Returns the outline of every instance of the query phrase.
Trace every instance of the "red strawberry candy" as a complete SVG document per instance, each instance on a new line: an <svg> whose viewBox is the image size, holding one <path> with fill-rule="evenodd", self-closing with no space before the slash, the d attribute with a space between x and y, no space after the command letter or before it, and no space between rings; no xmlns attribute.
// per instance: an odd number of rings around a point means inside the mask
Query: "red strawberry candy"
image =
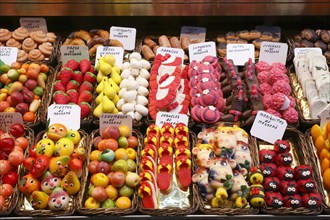
<svg viewBox="0 0 330 220"><path fill-rule="evenodd" d="M80 84L82 84L84 76L82 72L78 70L77 70L73 72L72 79L76 81Z"/></svg>
<svg viewBox="0 0 330 220"><path fill-rule="evenodd" d="M79 64L79 67L82 73L86 73L87 72L91 69L91 65L90 61L89 61L86 59L82 59Z"/></svg>
<svg viewBox="0 0 330 220"><path fill-rule="evenodd" d="M80 106L81 110L81 119L83 119L87 117L90 113L91 111L91 107L89 103L85 102L81 102L77 104Z"/></svg>
<svg viewBox="0 0 330 220"><path fill-rule="evenodd" d="M56 104L68 104L70 100L68 95L62 91L56 91L53 95L53 99Z"/></svg>
<svg viewBox="0 0 330 220"><path fill-rule="evenodd" d="M79 64L78 62L72 59L70 59L64 66L71 68L73 71L78 70Z"/></svg>
<svg viewBox="0 0 330 220"><path fill-rule="evenodd" d="M56 80L54 83L53 87L54 91L61 91L66 92L65 86L62 84L60 80Z"/></svg>
<svg viewBox="0 0 330 220"><path fill-rule="evenodd" d="M93 97L92 93L90 91L84 90L79 94L78 101L78 103L85 102L91 103L90 102L92 101Z"/></svg>
<svg viewBox="0 0 330 220"><path fill-rule="evenodd" d="M67 93L70 99L70 102L77 104L78 99L79 95L79 94L77 90L71 89L72 90L68 90Z"/></svg>
<svg viewBox="0 0 330 220"><path fill-rule="evenodd" d="M80 87L79 89L79 93L80 93L84 90L86 90L92 92L93 90L93 85L89 82L85 81L87 82L83 82Z"/></svg>
<svg viewBox="0 0 330 220"><path fill-rule="evenodd" d="M76 81L75 80L71 80L67 83L66 88L67 91L72 89L75 90L79 90L79 88L80 84Z"/></svg>
<svg viewBox="0 0 330 220"><path fill-rule="evenodd" d="M71 80L73 73L72 69L67 67L62 67L58 75L57 74L57 79L60 80L61 80L62 85L66 86L69 81Z"/></svg>
<svg viewBox="0 0 330 220"><path fill-rule="evenodd" d="M94 73L90 72L86 72L84 76L83 82L84 81L85 83L85 81L89 82L94 85L96 82L96 75Z"/></svg>

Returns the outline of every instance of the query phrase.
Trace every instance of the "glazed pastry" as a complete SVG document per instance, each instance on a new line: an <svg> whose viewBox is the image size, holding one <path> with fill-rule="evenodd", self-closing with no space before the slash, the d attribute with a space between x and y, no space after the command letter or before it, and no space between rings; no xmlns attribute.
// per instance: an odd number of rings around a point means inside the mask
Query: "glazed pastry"
<svg viewBox="0 0 330 220"><path fill-rule="evenodd" d="M237 39L236 42L238 44L246 44L249 42L247 40L243 39Z"/></svg>
<svg viewBox="0 0 330 220"><path fill-rule="evenodd" d="M224 35L218 35L216 39L217 43L226 43L226 39Z"/></svg>
<svg viewBox="0 0 330 220"><path fill-rule="evenodd" d="M48 38L47 39L47 34L42 31L32 31L31 33L30 31L30 36L34 41L38 43L42 43L47 42Z"/></svg>
<svg viewBox="0 0 330 220"><path fill-rule="evenodd" d="M0 31L0 41L4 42L10 39L12 35L10 31L7 29L5 29L1 28Z"/></svg>
<svg viewBox="0 0 330 220"><path fill-rule="evenodd" d="M45 42L38 46L38 49L46 56L44 57L48 57L52 54L53 50L53 47L51 43L49 42Z"/></svg>
<svg viewBox="0 0 330 220"><path fill-rule="evenodd" d="M251 30L249 33L249 38L252 39L256 39L261 37L261 32L257 30Z"/></svg>
<svg viewBox="0 0 330 220"><path fill-rule="evenodd" d="M238 37L235 32L227 32L225 38L226 36L226 40L229 39L234 39L232 38L236 39L238 38Z"/></svg>
<svg viewBox="0 0 330 220"><path fill-rule="evenodd" d="M188 50L188 48L191 42L190 43L190 38L187 36L183 36L183 38L182 36L180 40L181 42L181 46L183 50Z"/></svg>
<svg viewBox="0 0 330 220"><path fill-rule="evenodd" d="M229 44L236 44L237 40L236 38L227 38L226 43Z"/></svg>
<svg viewBox="0 0 330 220"><path fill-rule="evenodd" d="M240 31L238 35L239 37L243 39L250 40L250 35L249 31L245 30L241 31Z"/></svg>
<svg viewBox="0 0 330 220"><path fill-rule="evenodd" d="M155 55L153 51L146 45L142 45L141 50L142 53L145 59L149 61L154 59L155 57Z"/></svg>
<svg viewBox="0 0 330 220"><path fill-rule="evenodd" d="M304 38L310 41L315 42L318 38L318 36L314 30L310 29L307 29L303 30L303 32Z"/></svg>
<svg viewBox="0 0 330 220"><path fill-rule="evenodd" d="M295 34L293 38L295 42L299 42L303 39L302 38L300 34L296 34L296 36Z"/></svg>
<svg viewBox="0 0 330 220"><path fill-rule="evenodd" d="M90 33L94 35L97 35L103 38L108 39L110 38L110 34L107 30L99 29L92 29L94 30L90 30Z"/></svg>
<svg viewBox="0 0 330 220"><path fill-rule="evenodd" d="M266 41L272 41L273 38L273 34L269 32L263 32L261 35L260 39Z"/></svg>
<svg viewBox="0 0 330 220"><path fill-rule="evenodd" d="M254 45L256 49L260 49L261 45L261 42L264 40L262 40L258 38L258 39L253 40L252 44Z"/></svg>
<svg viewBox="0 0 330 220"><path fill-rule="evenodd" d="M96 54L97 48L97 47L102 46L104 45L101 44L94 44L92 48L89 49L89 56L92 57Z"/></svg>
<svg viewBox="0 0 330 220"><path fill-rule="evenodd" d="M320 35L320 37L324 43L330 43L330 35L329 31L325 30L321 30Z"/></svg>
<svg viewBox="0 0 330 220"><path fill-rule="evenodd" d="M48 42L53 43L56 41L57 35L56 37L55 33L51 32L49 32L45 35L47 35Z"/></svg>
<svg viewBox="0 0 330 220"><path fill-rule="evenodd" d="M98 36L95 37L87 43L87 47L90 49L91 48L96 44L100 44L105 46L110 44L110 39L108 39Z"/></svg>
<svg viewBox="0 0 330 220"><path fill-rule="evenodd" d="M31 51L32 50L37 48L37 43L31 38L27 38L23 41L22 45L22 49L26 51L27 52Z"/></svg>
<svg viewBox="0 0 330 220"><path fill-rule="evenodd" d="M115 39L110 39L109 45L112 46L119 47L123 47L123 45L119 40Z"/></svg>
<svg viewBox="0 0 330 220"><path fill-rule="evenodd" d="M316 40L314 44L315 46L316 47L321 48L322 52L325 52L327 49L327 44L326 44L321 40L317 40L317 42Z"/></svg>
<svg viewBox="0 0 330 220"><path fill-rule="evenodd" d="M154 54L157 54L157 51L160 46L158 45L157 45L153 47L152 50Z"/></svg>
<svg viewBox="0 0 330 220"><path fill-rule="evenodd" d="M19 41L23 41L25 38L29 37L29 32L26 28L22 27L17 28L12 34L12 36L15 40Z"/></svg>
<svg viewBox="0 0 330 220"><path fill-rule="evenodd" d="M28 57L29 60L34 61L39 61L39 62L44 60L45 58L45 57L40 50L36 49L34 49L30 51Z"/></svg>
<svg viewBox="0 0 330 220"><path fill-rule="evenodd" d="M63 42L68 44L62 44L65 45L71 45L84 46L85 44L84 40L83 40L79 38L75 38L71 39L70 41L70 38L68 42Z"/></svg>
<svg viewBox="0 0 330 220"><path fill-rule="evenodd" d="M330 60L330 51L328 50L326 51L325 51L323 55L324 55L329 63Z"/></svg>
<svg viewBox="0 0 330 220"><path fill-rule="evenodd" d="M15 38L11 38L6 42L6 46L9 47L15 47L19 49L21 48L21 43L14 39Z"/></svg>
<svg viewBox="0 0 330 220"><path fill-rule="evenodd" d="M69 35L69 38L79 38L83 40L87 43L91 40L92 40L92 37L90 33L84 30L81 30L73 32Z"/></svg>
<svg viewBox="0 0 330 220"><path fill-rule="evenodd" d="M28 58L28 54L23 50L18 50L17 59L18 62L23 62L27 60Z"/></svg>
<svg viewBox="0 0 330 220"><path fill-rule="evenodd" d="M162 47L171 47L170 41L169 40L167 36L163 35L159 37L158 42L159 40L159 45Z"/></svg>

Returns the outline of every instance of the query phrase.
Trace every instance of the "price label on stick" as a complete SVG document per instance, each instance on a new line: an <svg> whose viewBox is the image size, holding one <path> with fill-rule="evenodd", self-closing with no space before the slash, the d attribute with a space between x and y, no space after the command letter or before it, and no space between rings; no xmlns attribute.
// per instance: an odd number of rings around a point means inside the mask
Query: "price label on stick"
<svg viewBox="0 0 330 220"><path fill-rule="evenodd" d="M1 46L0 49L0 60L2 60L2 62L8 65L10 65L15 62L16 62L17 58L18 50L18 48L14 47L7 47Z"/></svg>
<svg viewBox="0 0 330 220"><path fill-rule="evenodd" d="M100 116L99 120L100 124L100 135L105 128L113 125L118 127L121 125L125 125L129 127L130 129L130 136L132 133L132 126L133 122L132 121L132 117L128 115L119 114L103 113Z"/></svg>
<svg viewBox="0 0 330 220"><path fill-rule="evenodd" d="M45 18L37 17L31 18L20 18L20 26L25 28L29 31L43 31L44 33L48 33L47 26Z"/></svg>
<svg viewBox="0 0 330 220"><path fill-rule="evenodd" d="M191 42L197 41L195 43L205 42L206 34L206 28L202 27L195 27L187 26L183 26L181 27L181 31L180 38L182 38L184 36L188 36Z"/></svg>
<svg viewBox="0 0 330 220"><path fill-rule="evenodd" d="M256 137L272 144L277 140L282 138L286 129L287 125L286 121L280 118L270 114L264 111L258 111L250 132L251 134L252 135Z"/></svg>
<svg viewBox="0 0 330 220"><path fill-rule="evenodd" d="M286 43L268 42L264 42L266 41L262 42L261 41L261 45L259 61L264 61L270 64L278 62L284 64L285 66L287 56L288 46Z"/></svg>
<svg viewBox="0 0 330 220"><path fill-rule="evenodd" d="M23 122L22 115L20 113L16 112L1 112L0 115L0 128L1 130L5 130L11 126L12 124L17 123L23 124Z"/></svg>
<svg viewBox="0 0 330 220"><path fill-rule="evenodd" d="M81 121L80 116L81 110L79 106L77 105L67 105L57 104L53 104L48 107L47 121L49 121L49 125L53 125L51 124L58 123L63 124L66 128L70 129L77 130L80 128L80 123Z"/></svg>
<svg viewBox="0 0 330 220"><path fill-rule="evenodd" d="M89 54L88 47L86 46L68 46L64 45L66 46L61 46L60 50L61 52L61 57L62 63L66 63L71 59L73 59L79 62L83 59L85 59L89 60Z"/></svg>
<svg viewBox="0 0 330 220"><path fill-rule="evenodd" d="M217 54L216 49L215 42L204 42L206 43L190 44L188 49L189 51L189 58L190 62L195 61L200 61L206 57L207 56L212 56L216 57Z"/></svg>
<svg viewBox="0 0 330 220"><path fill-rule="evenodd" d="M180 57L181 59L181 65L183 64L184 56L184 51L182 49L174 48L163 47L159 47L156 52L156 54L160 54L163 55L168 54L173 55L169 58L175 59L176 57ZM168 59L167 62L170 62Z"/></svg>
<svg viewBox="0 0 330 220"><path fill-rule="evenodd" d="M108 55L113 55L115 58L115 65L121 68L123 62L124 50L124 49L120 47L104 46L98 46L97 48L96 55L95 66L97 66L97 64L99 61L100 57L102 57Z"/></svg>
<svg viewBox="0 0 330 220"><path fill-rule="evenodd" d="M240 66L244 66L244 65L251 57L253 64L255 61L255 48L253 44L227 44L226 49L227 53L226 57L228 58L226 59L232 59L235 65Z"/></svg>
<svg viewBox="0 0 330 220"><path fill-rule="evenodd" d="M160 128L162 127L164 123L170 123L175 127L177 123L181 122L188 126L188 116L183 114L176 114L164 112L158 112L156 116L156 119L155 124Z"/></svg>
<svg viewBox="0 0 330 220"><path fill-rule="evenodd" d="M135 49L136 35L136 29L134 28L120 27L112 26L110 29L110 39L115 39L121 42L122 43L125 50L133 50Z"/></svg>

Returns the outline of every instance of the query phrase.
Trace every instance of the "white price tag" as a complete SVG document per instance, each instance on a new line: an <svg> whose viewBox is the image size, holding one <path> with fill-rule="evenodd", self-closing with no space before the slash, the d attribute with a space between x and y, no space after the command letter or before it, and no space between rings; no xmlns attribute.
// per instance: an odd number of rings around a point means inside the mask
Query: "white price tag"
<svg viewBox="0 0 330 220"><path fill-rule="evenodd" d="M174 48L163 47L159 47L156 52L156 54L160 54L162 55L169 54L174 57L180 57L182 61L182 65L183 64L184 56L184 51L182 49Z"/></svg>
<svg viewBox="0 0 330 220"><path fill-rule="evenodd" d="M66 63L71 59L73 59L79 62L83 59L85 59L89 60L89 54L88 47L86 46L68 46L64 45L66 46L61 46L60 50L62 63Z"/></svg>
<svg viewBox="0 0 330 220"><path fill-rule="evenodd" d="M205 42L206 34L206 28L202 27L196 27L186 26L182 26L181 29L180 38L182 38L184 36L188 36L191 41L198 43Z"/></svg>
<svg viewBox="0 0 330 220"><path fill-rule="evenodd" d="M48 107L48 110L47 121L49 121L49 125L51 125L55 123L59 123L64 125L64 126L69 129L78 130L80 127L81 118L80 120L81 108L77 105L67 105L57 104L53 104Z"/></svg>
<svg viewBox="0 0 330 220"><path fill-rule="evenodd" d="M252 59L253 64L255 61L255 48L253 44L227 44L226 48L227 54L226 56L229 61L229 59L233 60L234 64L238 66L244 66L245 63L250 59Z"/></svg>
<svg viewBox="0 0 330 220"><path fill-rule="evenodd" d="M326 126L327 122L330 121L330 104L329 104L319 113L320 121L320 127L322 127Z"/></svg>
<svg viewBox="0 0 330 220"><path fill-rule="evenodd" d="M112 26L110 29L110 39L115 39L121 42L122 43L125 50L133 50L135 49L136 35L136 29L134 28L120 27Z"/></svg>
<svg viewBox="0 0 330 220"><path fill-rule="evenodd" d="M17 123L23 124L23 122L22 115L20 113L16 112L1 112L0 115L0 129L6 131L6 129L10 127L12 124Z"/></svg>
<svg viewBox="0 0 330 220"><path fill-rule="evenodd" d="M113 55L115 58L115 65L121 68L123 62L124 50L124 49L120 47L104 46L99 46L98 48L97 46L96 56L95 65L96 67L100 57L107 55Z"/></svg>
<svg viewBox="0 0 330 220"><path fill-rule="evenodd" d="M190 44L188 49L189 51L189 60L190 62L195 61L199 61L203 60L206 56L212 56L216 57L217 55L215 42L210 41L212 42L207 42L195 44Z"/></svg>
<svg viewBox="0 0 330 220"><path fill-rule="evenodd" d="M262 41L261 44L260 52L259 61L264 61L270 64L279 62L285 65L286 63L287 53L288 49L288 45L285 43L270 42Z"/></svg>
<svg viewBox="0 0 330 220"><path fill-rule="evenodd" d="M45 18L35 17L31 17L33 18L20 18L20 26L25 28L29 31L43 31L45 33L49 32L48 31L46 22Z"/></svg>
<svg viewBox="0 0 330 220"><path fill-rule="evenodd" d="M160 128L162 127L164 123L170 123L175 127L177 123L184 123L187 127L188 125L188 116L183 114L175 114L164 112L158 112L156 116L155 124Z"/></svg>
<svg viewBox="0 0 330 220"><path fill-rule="evenodd" d="M310 51L314 51L320 54L321 55L322 55L322 51L321 48L313 47L315 48L295 48L294 51L294 55L295 57L305 55Z"/></svg>
<svg viewBox="0 0 330 220"><path fill-rule="evenodd" d="M251 134L252 135L256 137L272 144L278 139L282 139L287 126L287 122L284 120L280 118L270 114L264 111L258 111L250 132Z"/></svg>
<svg viewBox="0 0 330 220"><path fill-rule="evenodd" d="M2 60L2 62L10 66L13 63L17 61L18 48L14 47L7 47L1 46L0 49L0 60Z"/></svg>
<svg viewBox="0 0 330 220"><path fill-rule="evenodd" d="M106 127L112 126L116 126L125 125L129 127L131 132L132 132L132 125L133 121L131 116L127 115L120 114L102 113L100 116L99 120L100 126L100 135Z"/></svg>

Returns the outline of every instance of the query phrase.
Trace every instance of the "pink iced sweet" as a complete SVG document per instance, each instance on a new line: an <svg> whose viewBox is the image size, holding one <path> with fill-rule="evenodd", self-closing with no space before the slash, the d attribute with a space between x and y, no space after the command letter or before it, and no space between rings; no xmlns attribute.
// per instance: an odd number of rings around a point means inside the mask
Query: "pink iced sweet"
<svg viewBox="0 0 330 220"><path fill-rule="evenodd" d="M295 108L296 104L296 102L295 98L291 97L293 96L288 96L288 97L290 100L290 106L293 108Z"/></svg>
<svg viewBox="0 0 330 220"><path fill-rule="evenodd" d="M268 71L260 71L262 72L258 72L257 79L258 77L259 84L264 83L268 83L269 78L270 76L270 72Z"/></svg>
<svg viewBox="0 0 330 220"><path fill-rule="evenodd" d="M270 66L267 62L261 61L259 61L259 62L255 64L255 67L258 72L265 71L266 71L270 70Z"/></svg>
<svg viewBox="0 0 330 220"><path fill-rule="evenodd" d="M284 80L278 80L273 84L272 89L272 94L274 94L278 92L280 92L286 95L287 96L289 96L291 93L291 88L289 84Z"/></svg>
<svg viewBox="0 0 330 220"><path fill-rule="evenodd" d="M297 122L299 117L298 118L298 113L295 108L290 107L289 108L283 111L282 114L283 120L284 118L287 122L292 124Z"/></svg>
<svg viewBox="0 0 330 220"><path fill-rule="evenodd" d="M270 65L271 70L272 69L279 69L285 73L286 73L286 68L284 64L277 62Z"/></svg>
<svg viewBox="0 0 330 220"><path fill-rule="evenodd" d="M259 87L260 87L260 91L261 95L270 94L272 93L272 86L268 83L261 83Z"/></svg>
<svg viewBox="0 0 330 220"><path fill-rule="evenodd" d="M271 114L280 118L282 118L282 116L280 112L271 108L269 108L265 111L270 114Z"/></svg>
<svg viewBox="0 0 330 220"><path fill-rule="evenodd" d="M271 94L265 94L262 99L263 105L265 109L271 108L272 106L273 101L272 96Z"/></svg>
<svg viewBox="0 0 330 220"><path fill-rule="evenodd" d="M272 108L276 110L281 110L279 109L283 108L284 104L285 104L286 98L285 94L278 92L272 95Z"/></svg>

